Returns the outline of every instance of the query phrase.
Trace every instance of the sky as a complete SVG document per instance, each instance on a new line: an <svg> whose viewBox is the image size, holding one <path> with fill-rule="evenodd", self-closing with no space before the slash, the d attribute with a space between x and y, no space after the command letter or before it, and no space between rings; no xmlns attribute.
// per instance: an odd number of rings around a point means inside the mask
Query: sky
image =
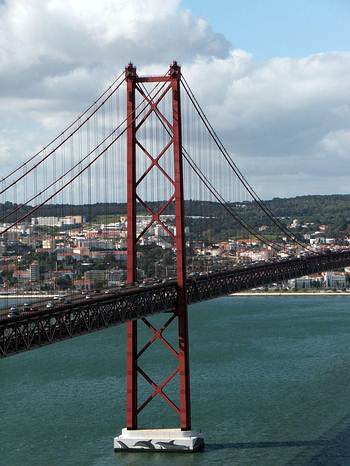
<svg viewBox="0 0 350 466"><path fill-rule="evenodd" d="M182 4L196 15L206 18L215 30L224 34L234 47L249 51L257 61L261 61L276 57L283 57L287 56L298 58L320 52L343 51L350 50L350 4L349 0L220 0L216 2L208 0L186 0Z"/></svg>
<svg viewBox="0 0 350 466"><path fill-rule="evenodd" d="M350 2L346 0L244 0L142 0L0 0L0 161L4 173L42 146L94 100L100 91L105 88L131 59L141 72L153 73L167 68L172 60L177 59L204 109L240 168L263 198L282 197L309 194L349 193L350 169L350 55Z"/></svg>

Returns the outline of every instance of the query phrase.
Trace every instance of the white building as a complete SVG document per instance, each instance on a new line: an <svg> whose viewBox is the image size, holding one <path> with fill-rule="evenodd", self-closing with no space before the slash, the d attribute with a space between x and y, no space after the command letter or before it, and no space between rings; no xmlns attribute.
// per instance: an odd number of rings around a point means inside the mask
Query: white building
<svg viewBox="0 0 350 466"><path fill-rule="evenodd" d="M341 289L345 289L346 287L346 278L345 273L341 272L325 272L324 277L325 285L330 288Z"/></svg>

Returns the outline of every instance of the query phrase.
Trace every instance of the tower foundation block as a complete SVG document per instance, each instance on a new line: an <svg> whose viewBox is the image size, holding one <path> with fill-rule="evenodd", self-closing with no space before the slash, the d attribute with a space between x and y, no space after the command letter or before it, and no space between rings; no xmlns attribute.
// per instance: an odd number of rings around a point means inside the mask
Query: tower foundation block
<svg viewBox="0 0 350 466"><path fill-rule="evenodd" d="M114 451L155 451L178 452L194 452L203 449L204 445L204 439L202 434L194 431L183 431L180 429L145 429L129 430L125 428L122 430L122 434L114 439Z"/></svg>

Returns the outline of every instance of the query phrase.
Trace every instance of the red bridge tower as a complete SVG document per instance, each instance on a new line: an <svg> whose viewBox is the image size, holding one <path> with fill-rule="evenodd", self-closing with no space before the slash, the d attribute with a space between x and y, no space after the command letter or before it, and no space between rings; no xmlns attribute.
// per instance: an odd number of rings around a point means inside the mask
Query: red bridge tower
<svg viewBox="0 0 350 466"><path fill-rule="evenodd" d="M204 446L203 437L191 431L191 415L188 329L186 293L186 267L184 225L184 205L182 151L182 136L180 86L181 69L175 61L165 76L157 76L139 77L134 66L130 63L125 70L127 89L127 186L128 251L127 282L134 283L137 279L137 245L148 229L157 223L174 242L176 251L176 269L178 293L178 299L176 307L164 325L158 329L146 318L140 319L152 331L152 337L142 348L138 348L138 320L127 322L127 426L114 441L115 450L125 449L136 450L198 450ZM158 338L177 359L178 363L176 369L160 384L156 384L146 372L139 366L139 358ZM138 415L157 395L162 397L178 415L180 428L170 429L138 429ZM143 199L137 189L140 184L155 166L172 185L172 194L157 211L153 211L147 201ZM156 153L151 153L137 138L138 132L153 113L161 123L170 137L166 144ZM146 228L138 235L136 229L136 206L138 202L152 218ZM179 407L171 400L163 389L175 376L179 376ZM153 388L153 392L142 404L138 405L138 379L141 375ZM175 232L174 234L162 220L161 215L171 203L175 203ZM162 334L174 320L178 325L178 347L174 348ZM172 174L159 162L167 151L173 151ZM148 161L148 165L137 179L137 149ZM136 102L137 93L147 102L149 108L139 117ZM153 98L143 83L154 83L160 87ZM160 111L160 104L171 101L171 109Z"/></svg>

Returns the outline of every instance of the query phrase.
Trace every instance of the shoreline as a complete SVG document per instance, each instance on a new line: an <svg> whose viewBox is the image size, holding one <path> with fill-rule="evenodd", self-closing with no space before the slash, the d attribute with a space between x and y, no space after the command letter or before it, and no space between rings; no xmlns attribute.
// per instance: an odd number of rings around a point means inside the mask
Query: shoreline
<svg viewBox="0 0 350 466"><path fill-rule="evenodd" d="M242 292L232 293L228 296L265 296L314 296L350 296L350 292L341 292L325 291L321 292L317 291L305 292L268 292L251 292Z"/></svg>

